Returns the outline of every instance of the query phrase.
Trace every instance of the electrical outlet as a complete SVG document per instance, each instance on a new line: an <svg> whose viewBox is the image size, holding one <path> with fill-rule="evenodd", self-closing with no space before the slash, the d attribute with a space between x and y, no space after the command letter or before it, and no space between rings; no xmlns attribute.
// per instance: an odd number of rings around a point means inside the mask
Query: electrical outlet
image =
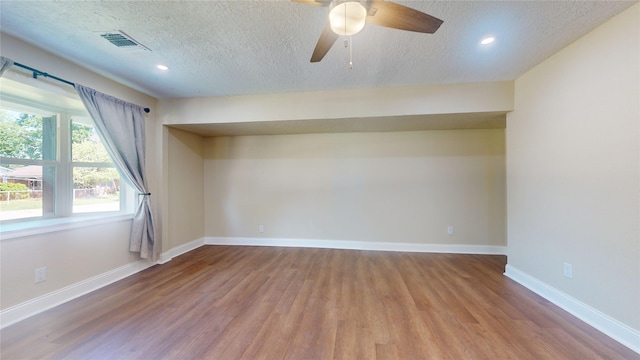
<svg viewBox="0 0 640 360"><path fill-rule="evenodd" d="M447 235L453 235L454 233L454 227L452 226L448 226L447 229Z"/></svg>
<svg viewBox="0 0 640 360"><path fill-rule="evenodd" d="M572 279L572 265L568 263L564 263L563 266L563 275L567 278Z"/></svg>
<svg viewBox="0 0 640 360"><path fill-rule="evenodd" d="M46 281L47 275L47 271L46 267L42 267L42 268L35 269L35 283L38 283Z"/></svg>
<svg viewBox="0 0 640 360"><path fill-rule="evenodd" d="M259 231L260 233L264 233L264 225L259 225Z"/></svg>

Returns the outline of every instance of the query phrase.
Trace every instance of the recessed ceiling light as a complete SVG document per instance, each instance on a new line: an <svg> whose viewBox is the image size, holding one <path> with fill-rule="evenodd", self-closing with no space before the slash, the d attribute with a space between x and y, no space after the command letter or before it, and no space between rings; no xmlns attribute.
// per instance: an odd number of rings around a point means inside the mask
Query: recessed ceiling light
<svg viewBox="0 0 640 360"><path fill-rule="evenodd" d="M482 46L483 45L487 45L492 43L496 40L495 39L494 37L487 37L485 38L481 41Z"/></svg>
<svg viewBox="0 0 640 360"><path fill-rule="evenodd" d="M158 64L160 65L155 66L160 70L161 70L165 71L169 69L166 65Z"/></svg>

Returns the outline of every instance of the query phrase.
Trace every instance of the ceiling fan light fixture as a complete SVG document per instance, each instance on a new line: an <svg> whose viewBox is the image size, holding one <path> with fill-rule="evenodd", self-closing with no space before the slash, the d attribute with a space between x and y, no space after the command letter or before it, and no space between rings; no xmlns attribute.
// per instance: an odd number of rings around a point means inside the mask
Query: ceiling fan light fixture
<svg viewBox="0 0 640 360"><path fill-rule="evenodd" d="M348 1L340 3L334 5L329 14L329 20L331 28L336 34L348 36L353 35L362 30L366 22L367 12L363 5L357 1Z"/></svg>

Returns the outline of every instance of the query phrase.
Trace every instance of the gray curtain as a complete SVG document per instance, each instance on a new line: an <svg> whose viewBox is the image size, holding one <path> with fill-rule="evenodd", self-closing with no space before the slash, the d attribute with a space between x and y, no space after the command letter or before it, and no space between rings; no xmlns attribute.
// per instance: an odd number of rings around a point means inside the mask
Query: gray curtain
<svg viewBox="0 0 640 360"><path fill-rule="evenodd" d="M129 103L75 83L76 90L95 123L96 129L101 139L121 174L139 193L140 201L133 218L130 242L130 251L139 253L141 258L157 260L160 249L154 238L154 227L150 201L150 194L146 183L145 168L145 129L143 108L134 104Z"/></svg>
<svg viewBox="0 0 640 360"><path fill-rule="evenodd" d="M0 77L13 65L14 61L8 58L0 56Z"/></svg>

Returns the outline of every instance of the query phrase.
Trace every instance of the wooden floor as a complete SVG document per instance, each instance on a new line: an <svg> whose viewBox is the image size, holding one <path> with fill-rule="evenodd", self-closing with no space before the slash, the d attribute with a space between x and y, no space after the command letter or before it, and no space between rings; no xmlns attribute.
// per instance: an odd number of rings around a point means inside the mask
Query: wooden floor
<svg viewBox="0 0 640 360"><path fill-rule="evenodd" d="M639 355L610 339L502 275L506 260L504 256L377 252L342 250L254 247L205 246L51 310L9 327L1 332L1 356L2 360L52 358L59 359L403 359L639 359Z"/></svg>

